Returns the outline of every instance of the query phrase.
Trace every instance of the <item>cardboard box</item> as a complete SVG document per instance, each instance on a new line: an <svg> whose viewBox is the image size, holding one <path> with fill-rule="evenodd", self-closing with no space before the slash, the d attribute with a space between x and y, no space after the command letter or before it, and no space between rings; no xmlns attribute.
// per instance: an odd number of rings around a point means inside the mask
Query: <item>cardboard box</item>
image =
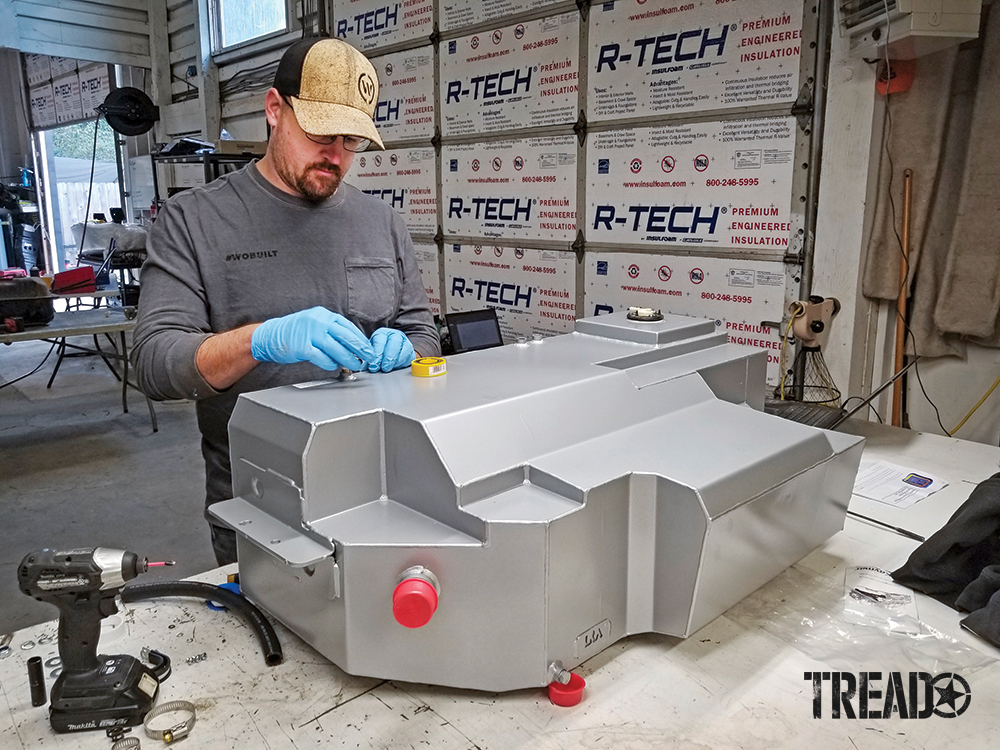
<svg viewBox="0 0 1000 750"><path fill-rule="evenodd" d="M243 155L243 154L264 156L267 146L267 141L220 140L215 141L215 153Z"/></svg>

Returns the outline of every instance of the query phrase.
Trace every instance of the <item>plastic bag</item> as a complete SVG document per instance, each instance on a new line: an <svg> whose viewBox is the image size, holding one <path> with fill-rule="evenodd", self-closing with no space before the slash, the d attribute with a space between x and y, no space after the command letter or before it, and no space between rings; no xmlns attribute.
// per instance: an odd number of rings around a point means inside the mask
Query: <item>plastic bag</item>
<svg viewBox="0 0 1000 750"><path fill-rule="evenodd" d="M140 225L130 224L118 224L111 222L88 222L86 228L85 245L82 250L82 257L103 259L109 247L110 241L114 237L116 244L117 252L124 252L145 250L147 233L146 229ZM78 246L83 233L84 223L80 222L72 225L71 230Z"/></svg>
<svg viewBox="0 0 1000 750"><path fill-rule="evenodd" d="M920 621L901 593L874 587L875 576L858 576L856 571L887 573L873 567L847 569L845 577L834 578L792 567L732 608L726 616L748 627L760 628L812 658L838 670L856 672L877 668L883 671L922 671L930 673L957 672L968 674L993 664L995 660Z"/></svg>

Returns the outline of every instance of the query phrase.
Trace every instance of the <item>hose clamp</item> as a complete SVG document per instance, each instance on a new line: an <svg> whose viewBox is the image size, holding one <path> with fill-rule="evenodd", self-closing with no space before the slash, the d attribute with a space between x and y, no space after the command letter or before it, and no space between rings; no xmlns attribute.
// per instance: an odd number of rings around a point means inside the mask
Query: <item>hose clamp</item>
<svg viewBox="0 0 1000 750"><path fill-rule="evenodd" d="M191 702L180 700L168 702L154 708L146 715L143 725L146 736L152 739L161 740L166 743L170 743L188 736L195 723L196 717L195 707ZM171 715L166 721L154 722L153 720L164 715ZM163 724L168 724L165 728Z"/></svg>

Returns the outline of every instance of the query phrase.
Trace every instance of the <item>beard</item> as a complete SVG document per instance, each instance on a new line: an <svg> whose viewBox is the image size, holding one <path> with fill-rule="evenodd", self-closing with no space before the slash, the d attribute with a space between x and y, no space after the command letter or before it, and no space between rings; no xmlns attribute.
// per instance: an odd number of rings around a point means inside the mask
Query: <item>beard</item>
<svg viewBox="0 0 1000 750"><path fill-rule="evenodd" d="M335 194L342 180L342 173L340 167L326 162L321 162L307 166L300 175L295 176L294 185L303 197L310 201L318 203L323 201ZM321 170L330 174L320 174Z"/></svg>
<svg viewBox="0 0 1000 750"><path fill-rule="evenodd" d="M318 203L323 201L335 194L342 180L342 173L340 167L326 162L319 162L306 166L298 175L286 165L280 167L276 164L276 170L286 183L296 188L300 195L311 202ZM321 174L327 171L329 174Z"/></svg>
<svg viewBox="0 0 1000 750"><path fill-rule="evenodd" d="M305 199L315 203L321 202L332 196L338 189L343 177L343 171L341 167L325 160L321 160L308 165L297 172L292 161L282 148L276 148L273 154L273 166L278 175L288 186L293 188Z"/></svg>

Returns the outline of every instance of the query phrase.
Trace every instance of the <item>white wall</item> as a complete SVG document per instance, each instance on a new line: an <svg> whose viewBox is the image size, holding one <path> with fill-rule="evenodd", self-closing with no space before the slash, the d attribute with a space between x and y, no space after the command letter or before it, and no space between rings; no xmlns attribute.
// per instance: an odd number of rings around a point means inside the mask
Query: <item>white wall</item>
<svg viewBox="0 0 1000 750"><path fill-rule="evenodd" d="M863 361L866 353L864 335L870 304L860 293L863 234L867 204L866 189L868 178L874 102L874 66L848 55L847 42L835 29L833 34L819 208L817 224L813 293L825 297L834 296L842 303L841 311L834 321L824 357L835 382L844 395L854 395L871 382L852 363Z"/></svg>
<svg viewBox="0 0 1000 750"><path fill-rule="evenodd" d="M875 202L869 171L877 170L882 114L876 103L874 66L847 55L847 43L835 29L831 64L820 204L816 240L815 294L838 297L844 307L835 322L825 357L833 378L845 395L865 395L892 375L895 305L864 298L860 285L866 222ZM1000 350L969 345L966 359L942 358L919 362L919 375L928 396L937 405L945 430L952 430L1000 376ZM1000 386L955 437L996 445L1000 436ZM945 434L912 369L906 380L909 426L915 430ZM874 404L887 422L891 411L891 387Z"/></svg>

